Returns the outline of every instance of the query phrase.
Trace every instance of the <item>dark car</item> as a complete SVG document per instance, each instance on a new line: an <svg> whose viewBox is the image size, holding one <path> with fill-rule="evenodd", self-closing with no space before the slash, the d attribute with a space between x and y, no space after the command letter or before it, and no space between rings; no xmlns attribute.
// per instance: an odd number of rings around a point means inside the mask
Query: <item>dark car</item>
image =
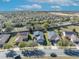
<svg viewBox="0 0 79 59"><path fill-rule="evenodd" d="M12 58L16 59L21 59L21 56L19 55L17 55Z"/></svg>
<svg viewBox="0 0 79 59"><path fill-rule="evenodd" d="M72 49L66 49L64 52L65 54L71 56L75 56L79 57L79 50L74 49L76 50Z"/></svg>
<svg viewBox="0 0 79 59"><path fill-rule="evenodd" d="M58 56L54 53L51 53L50 56L52 57L56 57Z"/></svg>
<svg viewBox="0 0 79 59"><path fill-rule="evenodd" d="M23 57L24 56L30 57L34 55L34 52L32 51L27 51L29 50L22 52L23 53Z"/></svg>
<svg viewBox="0 0 79 59"><path fill-rule="evenodd" d="M44 56L45 54L43 51L39 50L34 50L34 55L37 56Z"/></svg>
<svg viewBox="0 0 79 59"><path fill-rule="evenodd" d="M23 56L31 57L32 56L38 57L39 56L43 56L45 53L40 50L34 50L30 51L27 50L23 51L22 52Z"/></svg>
<svg viewBox="0 0 79 59"><path fill-rule="evenodd" d="M6 53L6 57L13 57L18 54L14 51L12 50L11 50Z"/></svg>

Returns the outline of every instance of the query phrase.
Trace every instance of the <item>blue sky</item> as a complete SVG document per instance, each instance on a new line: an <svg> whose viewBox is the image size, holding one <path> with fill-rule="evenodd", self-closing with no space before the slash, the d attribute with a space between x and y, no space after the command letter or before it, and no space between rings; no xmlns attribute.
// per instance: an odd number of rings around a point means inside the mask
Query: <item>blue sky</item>
<svg viewBox="0 0 79 59"><path fill-rule="evenodd" d="M79 11L79 0L0 0L0 11L11 11L22 10L26 10L39 11L56 11L54 10L59 11Z"/></svg>

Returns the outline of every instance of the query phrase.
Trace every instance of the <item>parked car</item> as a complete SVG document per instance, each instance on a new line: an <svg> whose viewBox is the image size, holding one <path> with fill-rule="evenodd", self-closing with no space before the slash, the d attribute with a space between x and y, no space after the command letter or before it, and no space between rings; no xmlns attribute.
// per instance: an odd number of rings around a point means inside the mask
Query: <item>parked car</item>
<svg viewBox="0 0 79 59"><path fill-rule="evenodd" d="M12 58L16 59L21 59L21 56L19 55L17 55Z"/></svg>
<svg viewBox="0 0 79 59"><path fill-rule="evenodd" d="M66 49L64 52L65 54L71 56L75 56L79 57L79 50L74 49L76 50L72 49Z"/></svg>
<svg viewBox="0 0 79 59"><path fill-rule="evenodd" d="M30 51L26 50L24 51L22 51L23 56L32 57L30 56L35 56L36 57L45 55L45 53L43 51L39 50L34 50Z"/></svg>
<svg viewBox="0 0 79 59"><path fill-rule="evenodd" d="M50 56L52 57L56 57L58 56L54 53L51 53Z"/></svg>
<svg viewBox="0 0 79 59"><path fill-rule="evenodd" d="M13 57L18 55L15 51L11 50L9 51L7 51L6 56L7 57Z"/></svg>

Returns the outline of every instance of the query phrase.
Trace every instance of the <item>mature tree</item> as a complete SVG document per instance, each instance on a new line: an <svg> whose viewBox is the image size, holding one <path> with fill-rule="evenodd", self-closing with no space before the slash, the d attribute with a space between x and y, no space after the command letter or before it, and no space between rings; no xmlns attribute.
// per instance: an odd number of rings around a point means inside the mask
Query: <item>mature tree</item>
<svg viewBox="0 0 79 59"><path fill-rule="evenodd" d="M68 46L68 40L66 40L60 39L62 40L58 41L57 45L60 46Z"/></svg>
<svg viewBox="0 0 79 59"><path fill-rule="evenodd" d="M26 47L31 47L38 46L37 42L36 42L32 40L31 40L27 42L21 42L17 45L21 48Z"/></svg>
<svg viewBox="0 0 79 59"><path fill-rule="evenodd" d="M6 32L11 32L9 31L13 30L13 28L10 21L4 23L4 27L6 28Z"/></svg>
<svg viewBox="0 0 79 59"><path fill-rule="evenodd" d="M47 35L48 34L44 35L45 40L44 41L44 45L48 46L51 45L51 44L48 38L46 38Z"/></svg>
<svg viewBox="0 0 79 59"><path fill-rule="evenodd" d="M49 26L50 25L46 22L42 25L45 30L47 30L47 29Z"/></svg>
<svg viewBox="0 0 79 59"><path fill-rule="evenodd" d="M27 43L26 45L26 42L21 42L17 45L21 48L26 47Z"/></svg>
<svg viewBox="0 0 79 59"><path fill-rule="evenodd" d="M32 35L33 33L33 29L31 28L29 28L29 31Z"/></svg>
<svg viewBox="0 0 79 59"><path fill-rule="evenodd" d="M78 35L78 33L74 27L73 32L76 33L77 37Z"/></svg>
<svg viewBox="0 0 79 59"><path fill-rule="evenodd" d="M32 35L30 33L28 36L29 41L30 40L32 40Z"/></svg>
<svg viewBox="0 0 79 59"><path fill-rule="evenodd" d="M31 47L38 46L38 43L32 40L31 40L27 42L27 47Z"/></svg>
<svg viewBox="0 0 79 59"><path fill-rule="evenodd" d="M67 39L62 39L58 41L57 44L59 46L74 46L74 44L70 41Z"/></svg>
<svg viewBox="0 0 79 59"><path fill-rule="evenodd" d="M13 27L6 27L6 32L9 32L13 30Z"/></svg>

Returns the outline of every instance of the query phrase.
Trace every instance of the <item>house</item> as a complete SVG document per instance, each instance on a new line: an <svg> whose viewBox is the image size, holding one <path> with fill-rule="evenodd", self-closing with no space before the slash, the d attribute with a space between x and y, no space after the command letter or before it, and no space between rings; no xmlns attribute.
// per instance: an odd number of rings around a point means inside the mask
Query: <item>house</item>
<svg viewBox="0 0 79 59"><path fill-rule="evenodd" d="M44 40L44 33L40 31L35 31L33 34L36 39L36 40L39 44L43 44Z"/></svg>
<svg viewBox="0 0 79 59"><path fill-rule="evenodd" d="M57 42L60 38L59 35L55 34L57 33L53 31L48 31L48 38L52 43L53 44Z"/></svg>
<svg viewBox="0 0 79 59"><path fill-rule="evenodd" d="M79 39L76 35L72 35L71 37L71 41L74 43L79 44Z"/></svg>
<svg viewBox="0 0 79 59"><path fill-rule="evenodd" d="M0 21L0 29L2 29L3 25L2 21Z"/></svg>
<svg viewBox="0 0 79 59"><path fill-rule="evenodd" d="M18 43L23 41L23 38L20 36L18 36L15 41L16 42Z"/></svg>
<svg viewBox="0 0 79 59"><path fill-rule="evenodd" d="M72 35L76 35L77 34L71 31L65 31L62 33L64 37L68 37L70 40Z"/></svg>
<svg viewBox="0 0 79 59"><path fill-rule="evenodd" d="M76 33L69 31L65 31L64 33L63 31L63 36L68 38L68 40L69 38L71 42L78 44L79 43L79 39L76 34Z"/></svg>
<svg viewBox="0 0 79 59"><path fill-rule="evenodd" d="M77 35L72 35L71 38L71 43L72 41L78 50L79 48L79 37L75 36Z"/></svg>
<svg viewBox="0 0 79 59"><path fill-rule="evenodd" d="M10 34L0 34L0 47L2 47L7 41L8 43L9 37L10 39Z"/></svg>
<svg viewBox="0 0 79 59"><path fill-rule="evenodd" d="M30 33L26 32L20 32L22 33L18 33L17 36L18 36L15 41L17 42L28 41L28 34Z"/></svg>

